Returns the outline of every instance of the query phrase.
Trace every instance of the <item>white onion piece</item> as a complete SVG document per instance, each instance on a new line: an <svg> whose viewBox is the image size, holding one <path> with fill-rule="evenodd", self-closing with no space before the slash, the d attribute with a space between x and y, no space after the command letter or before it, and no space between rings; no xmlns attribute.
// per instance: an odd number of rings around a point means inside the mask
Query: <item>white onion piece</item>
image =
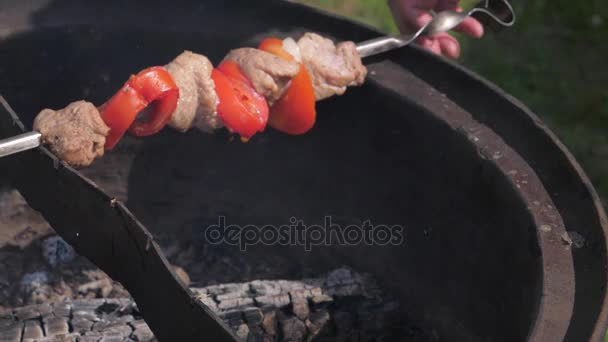
<svg viewBox="0 0 608 342"><path fill-rule="evenodd" d="M301 54L300 53L300 49L296 42L291 38L289 37L285 39L284 38L282 46L284 50L285 50L295 58L297 62L302 62Z"/></svg>

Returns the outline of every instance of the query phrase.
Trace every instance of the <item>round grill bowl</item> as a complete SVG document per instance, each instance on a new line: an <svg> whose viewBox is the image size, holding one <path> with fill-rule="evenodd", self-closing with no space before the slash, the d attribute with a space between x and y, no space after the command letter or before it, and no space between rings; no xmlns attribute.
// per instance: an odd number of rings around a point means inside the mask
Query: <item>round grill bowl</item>
<svg viewBox="0 0 608 342"><path fill-rule="evenodd" d="M223 216L231 223L241 225L287 224L292 216L310 224L324 224L327 215L339 225L371 223L404 226L404 243L394 246L342 245L316 246L306 252L302 246L252 245L244 252L226 245L223 253L241 253L253 263L277 260L276 271L286 277L303 275L304 270L323 272L345 264L371 274L400 301L405 314L419 325L435 331L440 340L495 341L601 341L606 323L606 216L591 184L569 152L527 108L488 82L461 67L415 48L405 48L366 62L371 73L366 85L319 104L317 125L309 134L293 138L268 130L246 144L229 143L225 134L179 133L168 130L142 141L126 137L119 147L82 172L84 179L68 168L54 168L47 154L34 151L0 161L1 171L65 239L131 291L156 335L165 338L196 336L195 317L176 332L171 312L162 305L188 301L188 291L175 281L155 243L156 263L131 269L118 266L121 253L105 252L116 239L88 241L82 227L130 230L106 218L112 196L123 202L152 235L170 231L185 234L200 232ZM380 34L350 21L287 2L217 1L180 1L160 7L154 4L131 2L119 6L100 1L31 1L27 5L17 0L6 2L0 32L0 91L28 128L39 109L64 107L68 102L83 98L101 105L131 74L151 65L164 65L184 49L205 54L216 64L230 48L256 45L263 37L297 35L311 30L341 40L361 41ZM16 132L6 112L1 114L0 134L7 137ZM143 284L153 272L168 274L167 283ZM169 288L182 294L181 299L151 300ZM567 244L567 233L573 231L585 238L583 246ZM131 243L146 245L135 235ZM211 317L207 327L220 325Z"/></svg>

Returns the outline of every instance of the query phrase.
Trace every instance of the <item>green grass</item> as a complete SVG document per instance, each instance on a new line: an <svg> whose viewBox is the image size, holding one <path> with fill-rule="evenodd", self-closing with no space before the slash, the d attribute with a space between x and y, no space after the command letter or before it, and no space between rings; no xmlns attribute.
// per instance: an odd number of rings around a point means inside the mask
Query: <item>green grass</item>
<svg viewBox="0 0 608 342"><path fill-rule="evenodd" d="M608 36L608 2L604 0L593 0L577 2L569 0L538 0L534 1L516 1L518 20L515 26L496 35L490 33L480 40L461 37L463 51L460 62L498 85L525 103L549 125L574 154L584 168L603 197L608 197L608 66L608 44L604 41ZM385 0L300 0L305 3L352 17L391 33L396 30ZM470 7L475 1L460 1L464 8Z"/></svg>
<svg viewBox="0 0 608 342"><path fill-rule="evenodd" d="M355 18L360 21L376 27L386 32L398 32L392 18L386 0L327 0L297 0L297 2L303 3L343 15Z"/></svg>

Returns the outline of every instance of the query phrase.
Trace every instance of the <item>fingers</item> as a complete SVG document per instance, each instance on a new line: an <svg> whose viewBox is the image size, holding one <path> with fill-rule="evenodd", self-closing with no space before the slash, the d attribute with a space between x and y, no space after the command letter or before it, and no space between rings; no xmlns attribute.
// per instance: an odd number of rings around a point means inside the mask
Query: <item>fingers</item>
<svg viewBox="0 0 608 342"><path fill-rule="evenodd" d="M458 6L459 0L388 0L389 6L392 12L400 32L405 33L411 33L416 31L433 19L429 11L434 10L438 12L446 10L461 10ZM419 37L416 42L423 47L428 49L437 54L443 55L450 58L458 58L461 50L459 43L455 38L446 33L442 33L429 37ZM472 18L466 18L455 30L474 37L481 37L483 34L483 26L476 20Z"/></svg>
<svg viewBox="0 0 608 342"><path fill-rule="evenodd" d="M417 39L417 43L421 46L431 51L436 54L441 54L441 48L439 44L439 41L431 37L421 37Z"/></svg>
<svg viewBox="0 0 608 342"><path fill-rule="evenodd" d="M471 17L467 17L461 24L454 29L454 30L468 35L475 38L481 38L484 33L484 28L482 24L475 19Z"/></svg>
<svg viewBox="0 0 608 342"><path fill-rule="evenodd" d="M458 58L460 55L460 45L457 39L450 35L446 33L441 33L443 34L438 34L433 37L434 39L438 40L441 50L441 54L447 57L454 59Z"/></svg>
<svg viewBox="0 0 608 342"><path fill-rule="evenodd" d="M417 43L421 46L431 51L436 54L443 55L450 58L454 59L460 57L460 47L459 43L455 38L450 35L446 33L441 33L435 35L431 37L421 37L417 39Z"/></svg>

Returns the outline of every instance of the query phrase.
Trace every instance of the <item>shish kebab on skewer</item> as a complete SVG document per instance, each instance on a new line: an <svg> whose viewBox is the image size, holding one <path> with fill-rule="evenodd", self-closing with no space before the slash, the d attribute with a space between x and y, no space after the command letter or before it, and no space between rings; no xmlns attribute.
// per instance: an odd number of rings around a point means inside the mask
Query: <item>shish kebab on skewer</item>
<svg viewBox="0 0 608 342"><path fill-rule="evenodd" d="M63 161L74 167L85 167L114 147L127 130L135 136L153 135L167 125L184 132L194 127L209 132L223 127L241 136L241 140L246 141L257 132L263 131L267 123L277 130L294 135L303 134L313 126L316 118L315 101L343 94L348 86L362 85L368 72L361 62L362 58L407 45L422 33L425 27L417 33L398 37L381 37L356 44L348 41L336 45L330 40L313 33L307 33L297 42L289 38L283 40L272 38L265 39L258 49L244 48L231 51L215 70L205 56L186 51L164 67L157 66L146 69L131 77L117 93L99 108L87 101L77 101L60 110L44 109L35 117L33 131L0 141L0 157L32 149L44 144ZM136 120L138 113L150 108L147 122Z"/></svg>
<svg viewBox="0 0 608 342"><path fill-rule="evenodd" d="M484 0L466 13L449 10L437 13L434 18L414 33L393 37L382 37L358 43L345 42L334 45L332 41L310 32L297 42L291 39L281 40L271 38L266 40L256 49L234 49L215 70L206 57L186 51L166 66L149 68L130 78L120 91L99 108L85 101L78 101L58 111L46 109L39 113L34 124L34 131L0 141L0 157L35 148L44 143L63 160L73 166L89 166L94 159L103 155L104 149L111 150L127 130L138 137L156 133L167 124L181 131L196 127L204 131L211 131L224 126L245 141L257 132L263 131L267 123L274 128L289 134L302 134L309 130L315 123L315 100L343 94L347 86L362 85L367 72L361 62L362 58L408 45L420 36L446 32L462 23L467 17L481 14L496 25L495 29L512 26L515 21L515 14L508 0ZM137 115L147 107L153 108L146 121L136 120Z"/></svg>
<svg viewBox="0 0 608 342"><path fill-rule="evenodd" d="M303 134L312 128L316 120L315 102L336 95L342 95L348 86L363 85L367 71L353 42L334 43L330 40L313 33L307 33L297 42L290 38L282 40L274 38L265 39L258 48L241 48L230 51L216 69L205 56L188 51L183 52L167 65L148 68L130 77L120 90L99 107L83 100L74 102L60 110L44 109L35 118L33 128L40 136L40 141L62 160L73 167L85 167L114 147L126 132L139 137L155 134L168 125L182 132L195 128L209 133L223 127L246 141L269 125L282 132L293 135Z"/></svg>

